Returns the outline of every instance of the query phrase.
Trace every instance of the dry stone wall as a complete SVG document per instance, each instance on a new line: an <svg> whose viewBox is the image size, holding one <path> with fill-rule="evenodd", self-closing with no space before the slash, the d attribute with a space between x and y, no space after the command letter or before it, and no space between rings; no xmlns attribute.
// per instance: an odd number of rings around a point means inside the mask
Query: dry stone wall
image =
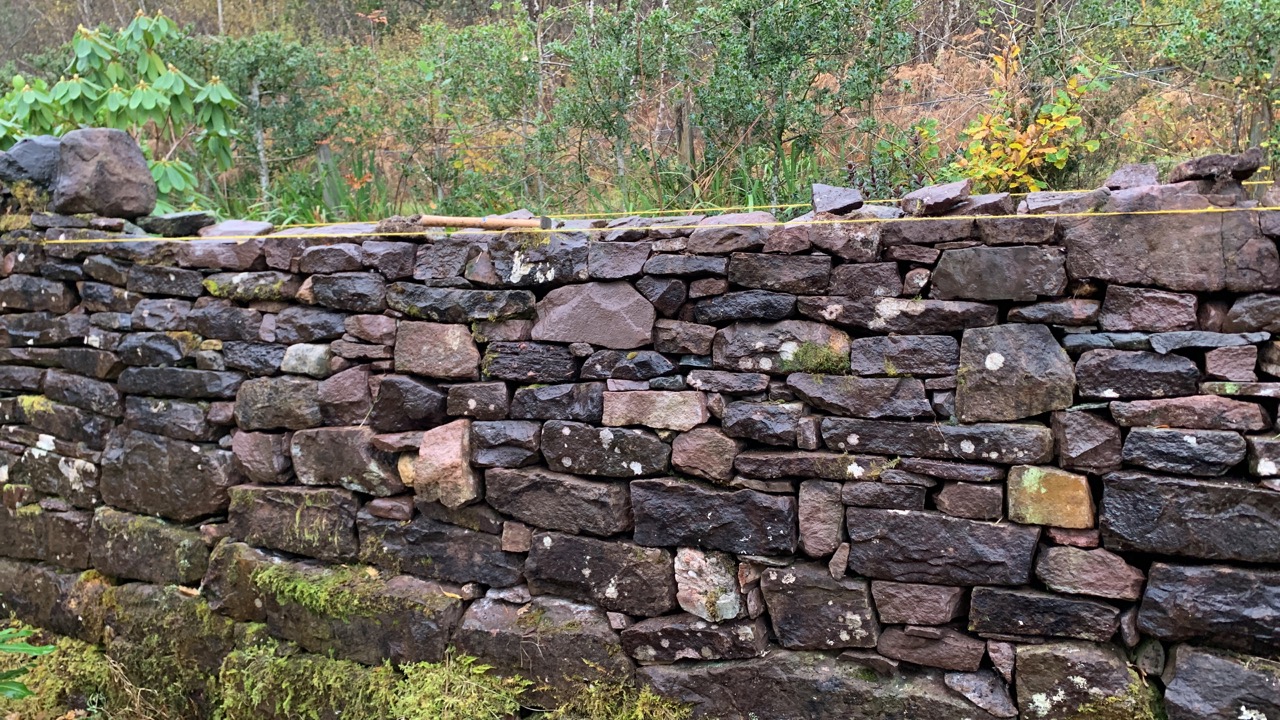
<svg viewBox="0 0 1280 720"><path fill-rule="evenodd" d="M972 196L964 183L912 192L898 207L867 204L852 190L815 186L815 213L782 225L765 213L569 222L552 232L436 234L403 218L303 231L188 214L149 218L145 189L101 181L117 144L88 138L60 163L103 163L62 171L56 189L79 213L133 207L127 218L45 213L8 214L0 294L0 478L0 606L31 622L126 653L166 634L164 651L209 674L258 628L305 651L369 663L440 660L448 645L539 681L535 702L555 702L586 676L633 678L717 718L1147 718L1241 720L1280 717L1280 506L1280 342L1280 213L1257 206L1239 184L1259 158L1220 156L1179 166L1177 184L1129 186L1132 168L1093 193ZM193 691L189 715L208 714L209 699ZM153 232L199 240L141 239L135 222Z"/></svg>

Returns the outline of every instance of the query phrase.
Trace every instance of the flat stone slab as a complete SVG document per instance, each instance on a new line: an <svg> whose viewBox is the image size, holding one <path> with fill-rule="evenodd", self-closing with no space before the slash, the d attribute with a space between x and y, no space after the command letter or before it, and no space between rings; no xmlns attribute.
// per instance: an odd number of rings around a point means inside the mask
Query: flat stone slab
<svg viewBox="0 0 1280 720"><path fill-rule="evenodd" d="M1230 480L1200 480L1126 471L1104 475L1100 521L1105 547L1118 552L1135 551L1163 555L1250 562L1280 562L1280 494L1246 482Z"/></svg>
<svg viewBox="0 0 1280 720"><path fill-rule="evenodd" d="M969 620L969 630L983 634L1022 635L1049 637L1066 637L1103 642L1110 640L1118 628L1120 610L1114 606L1094 600L1024 589L979 587L972 592Z"/></svg>
<svg viewBox="0 0 1280 720"><path fill-rule="evenodd" d="M1186 566L1156 562L1148 573L1148 583L1138 614L1137 625L1140 632L1167 642L1189 642L1262 655L1273 655L1280 647L1280 571L1231 567L1220 565Z"/></svg>
<svg viewBox="0 0 1280 720"><path fill-rule="evenodd" d="M1053 453L1053 440L1049 428L1040 425L979 423L955 426L923 423L835 418L827 417L821 422L821 432L824 443L833 450L839 451L956 460L968 460L1006 464L1031 464L1051 461Z"/></svg>
<svg viewBox="0 0 1280 720"><path fill-rule="evenodd" d="M745 720L753 714L760 718L812 718L816 720L883 720L887 717L918 715L922 717L988 719L992 717L948 689L938 675L916 675L893 679L869 678L866 669L858 664L839 661L824 653L775 650L765 657L750 660L684 665L657 665L641 668L638 674L661 694L694 705L695 711L706 716Z"/></svg>
<svg viewBox="0 0 1280 720"><path fill-rule="evenodd" d="M846 514L850 545L849 568L854 574L875 579L948 585L1023 585L1030 579L1032 558L1040 533L1039 528L1005 523L989 523L957 518L925 511L872 509L850 507Z"/></svg>
<svg viewBox="0 0 1280 720"><path fill-rule="evenodd" d="M596 604L607 610L648 617L661 615L675 608L676 588L673 556L665 550L643 547L627 542L602 540L559 533L535 533L525 571L532 594L537 595L557 595Z"/></svg>
<svg viewBox="0 0 1280 720"><path fill-rule="evenodd" d="M795 497L775 495L744 489L734 491L714 489L701 484L669 478L634 481L631 485L635 528L634 539L637 544L662 547L691 546L739 554L770 555L794 554L797 547L797 506Z"/></svg>
<svg viewBox="0 0 1280 720"><path fill-rule="evenodd" d="M1239 720L1242 716L1248 718L1266 718L1280 716L1280 664L1267 659L1189 645L1179 645L1174 648L1163 678L1166 688L1164 704L1170 720Z"/></svg>

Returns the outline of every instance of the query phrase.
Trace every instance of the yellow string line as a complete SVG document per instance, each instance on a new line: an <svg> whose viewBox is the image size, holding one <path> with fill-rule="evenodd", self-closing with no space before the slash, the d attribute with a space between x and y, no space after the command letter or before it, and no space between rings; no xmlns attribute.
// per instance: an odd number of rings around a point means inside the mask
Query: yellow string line
<svg viewBox="0 0 1280 720"><path fill-rule="evenodd" d="M990 215L878 218L842 218L786 222L782 221L726 224L711 227L787 227L879 223L931 222L938 221L1047 218L1091 218L1125 216L1207 214L1239 212L1280 212L1280 209L1256 207L1244 208L1224 208L1213 207L1200 209L1171 209L1163 210L1055 213L1012 215ZM304 238L420 237L431 233L436 228L425 228L421 231L341 233L330 235L307 233L296 234L244 235L210 237L194 236L168 238L158 237L46 240L35 244L115 244L137 242L190 242L195 241L216 242ZM587 232L583 230L566 230L562 228L514 228L509 230L489 230L463 229L443 232L447 235L465 234L502 234L507 232L544 233ZM707 227L701 225L663 226L662 230L694 230Z"/></svg>
<svg viewBox="0 0 1280 720"><path fill-rule="evenodd" d="M811 207L811 203L790 203L792 204L750 205L671 209L661 209L626 212L556 214L546 216L553 219L600 219L625 217L652 218L660 219L664 215L688 215L730 211L790 209L802 207ZM278 226L278 229L328 227L346 224L357 224L362 221L345 221L347 222L311 223L295 223ZM901 199L864 199L863 204L897 204ZM1065 194L1081 194L1095 191L1091 189L1069 189L1046 192ZM1243 181L1241 185L1272 185L1275 181L1263 180L1261 181ZM1010 197L1020 197L1032 194L1026 192L1010 193Z"/></svg>

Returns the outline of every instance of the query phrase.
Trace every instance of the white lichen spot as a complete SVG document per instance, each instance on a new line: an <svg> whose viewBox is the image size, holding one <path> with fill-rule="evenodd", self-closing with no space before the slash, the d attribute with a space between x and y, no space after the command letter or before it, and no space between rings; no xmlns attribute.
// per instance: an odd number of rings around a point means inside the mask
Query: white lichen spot
<svg viewBox="0 0 1280 720"><path fill-rule="evenodd" d="M786 361L792 360L799 348L799 344L794 341L784 341L779 347L778 353L780 358Z"/></svg>
<svg viewBox="0 0 1280 720"><path fill-rule="evenodd" d="M580 571L585 578L589 578L591 574L591 568L585 567Z"/></svg>
<svg viewBox="0 0 1280 720"><path fill-rule="evenodd" d="M613 432L609 429L605 428L600 431L599 436L602 448L607 450L611 447L614 437Z"/></svg>
<svg viewBox="0 0 1280 720"><path fill-rule="evenodd" d="M573 463L572 459L566 456L561 459L561 464L566 467L571 467Z"/></svg>
<svg viewBox="0 0 1280 720"><path fill-rule="evenodd" d="M839 305L832 304L824 307L818 312L822 317L829 322L834 321L840 317L843 312L843 308Z"/></svg>
<svg viewBox="0 0 1280 720"><path fill-rule="evenodd" d="M975 452L975 444L970 440L966 439L961 441L960 445L961 451L967 454Z"/></svg>
<svg viewBox="0 0 1280 720"><path fill-rule="evenodd" d="M562 429L562 435L567 436L571 434L571 430L569 427L565 427L563 428Z"/></svg>
<svg viewBox="0 0 1280 720"><path fill-rule="evenodd" d="M1003 367L1005 360L1004 356L1001 353L993 352L987 355L984 362L985 368L989 371L995 371L999 370Z"/></svg>
<svg viewBox="0 0 1280 720"><path fill-rule="evenodd" d="M549 536L544 536L542 541L544 548L550 548L552 545L552 538Z"/></svg>
<svg viewBox="0 0 1280 720"><path fill-rule="evenodd" d="M1103 390L1100 394L1101 397L1108 398L1118 398L1120 394L1113 389L1108 388Z"/></svg>
<svg viewBox="0 0 1280 720"><path fill-rule="evenodd" d="M470 398L467 402L467 406L469 410L473 410L477 407L477 403L474 398Z"/></svg>
<svg viewBox="0 0 1280 720"><path fill-rule="evenodd" d="M1182 438L1184 442L1193 447L1198 444L1197 438L1193 436L1189 435L1184 435Z"/></svg>
<svg viewBox="0 0 1280 720"><path fill-rule="evenodd" d="M1260 459L1257 464L1257 473L1260 475L1275 475L1279 469L1274 461L1267 459Z"/></svg>
<svg viewBox="0 0 1280 720"><path fill-rule="evenodd" d="M856 446L859 444L860 438L858 434L849 434L846 439L846 443L850 446Z"/></svg>
<svg viewBox="0 0 1280 720"><path fill-rule="evenodd" d="M855 478L862 478L866 470L855 461L850 463L847 469L847 474Z"/></svg>
<svg viewBox="0 0 1280 720"><path fill-rule="evenodd" d="M642 474L643 470L642 466L639 462L633 461L627 466L634 474L638 475Z"/></svg>
<svg viewBox="0 0 1280 720"><path fill-rule="evenodd" d="M1088 682L1084 677L1078 676L1069 676L1068 680L1078 688L1082 690L1088 690Z"/></svg>
<svg viewBox="0 0 1280 720"><path fill-rule="evenodd" d="M764 370L768 370L772 369L773 362L771 358L763 357L758 360L758 365L759 369Z"/></svg>
<svg viewBox="0 0 1280 720"><path fill-rule="evenodd" d="M56 440L53 436L46 434L40 434L37 439L36 448L47 452L51 452L55 450L55 444Z"/></svg>
<svg viewBox="0 0 1280 720"><path fill-rule="evenodd" d="M788 573L784 575L781 582L785 585L793 584L796 580L796 576L792 573Z"/></svg>
<svg viewBox="0 0 1280 720"><path fill-rule="evenodd" d="M604 596L609 599L617 599L619 595L616 578L612 578L609 582L604 591Z"/></svg>
<svg viewBox="0 0 1280 720"><path fill-rule="evenodd" d="M1268 716L1264 713L1250 708L1242 704L1240 707L1240 713L1238 716L1237 720L1268 720Z"/></svg>

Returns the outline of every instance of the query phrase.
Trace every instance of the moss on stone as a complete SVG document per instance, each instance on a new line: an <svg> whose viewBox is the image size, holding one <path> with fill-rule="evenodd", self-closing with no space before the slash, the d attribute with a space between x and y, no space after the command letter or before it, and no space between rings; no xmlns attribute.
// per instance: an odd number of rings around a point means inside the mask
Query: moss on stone
<svg viewBox="0 0 1280 720"><path fill-rule="evenodd" d="M299 652L292 646L269 641L259 645L234 652L224 662L219 677L221 696L218 717L222 720L260 720L264 718L295 718L299 720L325 720L348 718L355 720L380 720L388 718L397 678L389 667L367 668L351 661L333 659Z"/></svg>
<svg viewBox="0 0 1280 720"><path fill-rule="evenodd" d="M34 185L27 181L18 181L9 186L9 190L18 203L20 211L27 213L43 212L47 210L50 199L48 194L40 190Z"/></svg>
<svg viewBox="0 0 1280 720"><path fill-rule="evenodd" d="M659 695L648 687L639 687L628 679L605 677L606 678L584 684L580 690L565 703L545 715L546 720L578 720L588 718L592 720L686 720L692 717L691 707Z"/></svg>
<svg viewBox="0 0 1280 720"><path fill-rule="evenodd" d="M48 398L38 395L24 395L18 397L18 404L25 416L29 417L34 415L52 412L53 408L52 403Z"/></svg>
<svg viewBox="0 0 1280 720"><path fill-rule="evenodd" d="M31 227L30 216L23 214L5 214L0 216L0 233L29 229Z"/></svg>
<svg viewBox="0 0 1280 720"><path fill-rule="evenodd" d="M1111 696L1078 706L1074 717L1080 720L1163 720L1164 712L1157 690L1143 680L1133 668L1128 670L1131 679L1126 692L1122 695Z"/></svg>
<svg viewBox="0 0 1280 720"><path fill-rule="evenodd" d="M15 655L0 655L0 673L26 665L30 671L19 679L34 693L32 697L11 701L0 698L0 717L17 717L26 720L53 720L67 717L71 713L99 708L105 704L112 677L110 665L99 648L73 639L37 635L33 640L35 644L53 644L57 649L51 654L32 659ZM33 628L12 623L8 626L29 630Z"/></svg>
<svg viewBox="0 0 1280 720"><path fill-rule="evenodd" d="M360 566L337 566L302 570L282 563L260 568L253 573L252 582L262 592L271 594L278 602L295 604L318 614L340 618L348 618L356 616L372 617L387 609L392 599L380 594L385 585L377 569Z"/></svg>
<svg viewBox="0 0 1280 720"><path fill-rule="evenodd" d="M783 357L780 366L784 372L804 372L808 373L842 375L848 373L850 369L849 360L847 356L825 345L807 341L800 344L789 358Z"/></svg>

